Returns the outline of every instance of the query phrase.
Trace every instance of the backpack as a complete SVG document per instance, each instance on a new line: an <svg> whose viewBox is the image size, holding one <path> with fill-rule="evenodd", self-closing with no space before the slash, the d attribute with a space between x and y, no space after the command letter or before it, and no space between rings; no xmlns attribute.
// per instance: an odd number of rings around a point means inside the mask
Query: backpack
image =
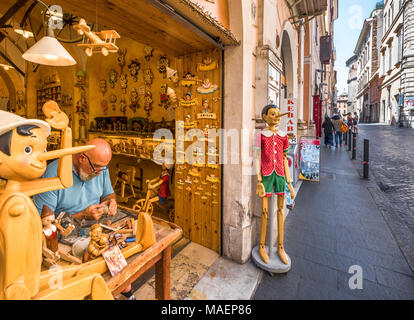
<svg viewBox="0 0 414 320"><path fill-rule="evenodd" d="M342 133L344 133L348 131L348 129L347 125L342 122L342 119L341 122L341 127Z"/></svg>

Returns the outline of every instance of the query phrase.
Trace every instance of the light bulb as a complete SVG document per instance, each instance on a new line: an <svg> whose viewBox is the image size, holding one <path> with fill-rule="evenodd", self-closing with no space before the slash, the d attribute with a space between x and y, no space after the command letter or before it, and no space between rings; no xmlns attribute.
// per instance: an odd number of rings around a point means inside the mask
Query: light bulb
<svg viewBox="0 0 414 320"><path fill-rule="evenodd" d="M58 59L58 57L56 55L44 54L44 56L47 60L54 61Z"/></svg>
<svg viewBox="0 0 414 320"><path fill-rule="evenodd" d="M6 70L9 70L9 66L4 66L5 71Z"/></svg>

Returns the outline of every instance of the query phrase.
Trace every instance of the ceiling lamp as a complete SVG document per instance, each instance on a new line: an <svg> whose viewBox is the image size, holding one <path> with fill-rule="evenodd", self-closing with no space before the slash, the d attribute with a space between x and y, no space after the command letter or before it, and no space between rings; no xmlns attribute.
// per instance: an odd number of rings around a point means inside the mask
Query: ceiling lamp
<svg viewBox="0 0 414 320"><path fill-rule="evenodd" d="M36 63L45 65L54 66L68 66L77 64L73 58L54 36L52 29L49 26L47 29L47 35L42 38L26 51L22 56L25 60Z"/></svg>
<svg viewBox="0 0 414 320"><path fill-rule="evenodd" d="M54 13L51 18L50 17L46 26L46 35L38 41L31 47L22 55L23 59L32 62L44 65L55 66L68 66L77 64L73 58L68 52L60 43L55 37L51 26L54 22ZM44 3L40 0L35 0L45 6L49 12L49 7Z"/></svg>
<svg viewBox="0 0 414 320"><path fill-rule="evenodd" d="M16 33L21 35L25 38L28 39L26 38L32 37L34 36L32 32L22 29L19 29L18 28L14 29L14 33L15 31Z"/></svg>

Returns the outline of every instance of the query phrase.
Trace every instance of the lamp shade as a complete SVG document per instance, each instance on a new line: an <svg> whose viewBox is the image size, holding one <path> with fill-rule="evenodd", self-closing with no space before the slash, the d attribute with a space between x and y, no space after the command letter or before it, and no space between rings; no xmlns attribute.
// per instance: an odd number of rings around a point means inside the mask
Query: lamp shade
<svg viewBox="0 0 414 320"><path fill-rule="evenodd" d="M25 60L36 63L45 65L56 66L68 66L76 64L76 62L73 58L67 51L59 42L56 38L48 36L44 36L24 53L22 56Z"/></svg>

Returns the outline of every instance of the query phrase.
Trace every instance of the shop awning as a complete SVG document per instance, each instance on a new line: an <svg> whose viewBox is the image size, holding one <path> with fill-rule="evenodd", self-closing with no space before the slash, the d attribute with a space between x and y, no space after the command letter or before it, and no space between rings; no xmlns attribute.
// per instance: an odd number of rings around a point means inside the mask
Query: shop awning
<svg viewBox="0 0 414 320"><path fill-rule="evenodd" d="M213 15L195 1L187 0L163 0L162 2L166 4L172 8L178 15L188 20L197 27L202 30L215 40L224 45L238 45L239 42L231 31L227 28ZM150 0L150 2L161 2L158 0Z"/></svg>
<svg viewBox="0 0 414 320"><path fill-rule="evenodd" d="M293 24L299 24L301 19L308 18L310 19L322 14L326 11L328 5L326 0L285 0L289 8L291 16L290 19Z"/></svg>

